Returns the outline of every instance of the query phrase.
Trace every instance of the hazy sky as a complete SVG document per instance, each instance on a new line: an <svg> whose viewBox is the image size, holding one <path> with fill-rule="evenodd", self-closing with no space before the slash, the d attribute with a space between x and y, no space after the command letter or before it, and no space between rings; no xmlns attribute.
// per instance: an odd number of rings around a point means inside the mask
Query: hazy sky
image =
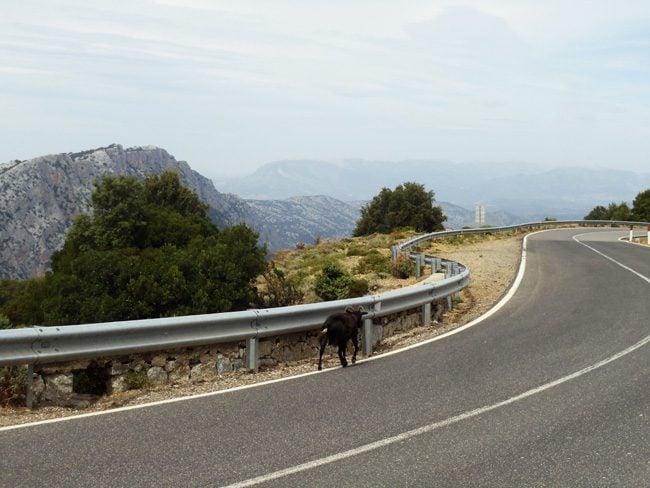
<svg viewBox="0 0 650 488"><path fill-rule="evenodd" d="M157 144L209 177L246 173L266 162L281 159L445 159L455 161L523 161L548 165L581 165L615 167L650 172L650 1L589 0L346 1L86 0L0 0L0 162L121 143L124 147Z"/></svg>

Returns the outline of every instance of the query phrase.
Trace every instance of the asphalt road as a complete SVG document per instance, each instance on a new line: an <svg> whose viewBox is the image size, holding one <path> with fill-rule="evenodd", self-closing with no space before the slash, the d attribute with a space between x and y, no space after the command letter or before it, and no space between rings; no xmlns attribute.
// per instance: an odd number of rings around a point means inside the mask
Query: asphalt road
<svg viewBox="0 0 650 488"><path fill-rule="evenodd" d="M514 296L491 317L458 333L399 354L272 384L184 401L9 430L0 430L0 487L61 486L131 486L396 487L490 487L650 487L650 249L616 241L625 231L575 229L540 232L528 238L525 274Z"/></svg>

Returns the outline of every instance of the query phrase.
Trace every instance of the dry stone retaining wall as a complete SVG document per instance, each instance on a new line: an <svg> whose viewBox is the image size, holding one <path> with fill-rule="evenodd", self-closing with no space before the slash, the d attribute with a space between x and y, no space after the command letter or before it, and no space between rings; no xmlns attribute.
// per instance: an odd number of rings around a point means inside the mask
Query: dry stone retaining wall
<svg viewBox="0 0 650 488"><path fill-rule="evenodd" d="M150 385L169 384L192 382L196 383L215 381L222 375L246 367L246 342L237 342L130 355L60 363L35 367L33 383L34 404L51 404L75 407L87 407L102 395ZM302 333L266 338L259 341L259 366L263 368L308 359L317 359L319 350L317 330ZM409 311L375 319L373 329L373 348L385 338L420 325L422 321L421 309Z"/></svg>

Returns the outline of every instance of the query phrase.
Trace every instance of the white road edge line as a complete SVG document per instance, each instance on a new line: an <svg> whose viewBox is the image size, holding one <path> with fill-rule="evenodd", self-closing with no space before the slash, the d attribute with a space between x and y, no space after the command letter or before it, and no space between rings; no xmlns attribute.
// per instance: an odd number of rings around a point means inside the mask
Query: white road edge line
<svg viewBox="0 0 650 488"><path fill-rule="evenodd" d="M319 459L239 482L224 486L221 488L244 488L316 468L377 449L418 436L514 403L572 380L604 366L650 343L650 335L633 345L605 359L571 374L527 391L500 402L465 412L459 415L368 444ZM511 289L496 306L481 317L463 327L450 332L446 336L456 333L481 321L493 314L507 302L517 289L523 277L527 239L527 234L522 247L522 257L520 269ZM575 241L638 276L650 284L649 278L628 267L579 240L581 234L572 237ZM442 338L442 335L426 342ZM407 348L395 352L401 352ZM390 353L378 357L384 357Z"/></svg>
<svg viewBox="0 0 650 488"><path fill-rule="evenodd" d="M119 407L114 409L39 421L35 422L0 427L0 432L17 429L68 421L90 417L105 415L144 408L223 394L295 379L317 374L324 374L340 368L334 367L319 371L315 371L287 377L216 391L141 404L124 407ZM495 313L507 303L514 294L522 281L525 269L527 240L529 236L550 230L544 230L524 235L520 264L517 276L509 290L496 305L483 315L463 326L425 341L393 351L356 361L360 363L379 359L396 354L440 340L465 330L483 321Z"/></svg>
<svg viewBox="0 0 650 488"><path fill-rule="evenodd" d="M482 414L519 401L572 380L608 364L636 350L650 342L650 336L646 336L643 340L612 356L592 365L566 376L527 391L495 404L478 408L441 421L426 425L400 434L316 460L225 486L221 488L242 488L252 486L304 471L316 468L341 460L377 449L421 435Z"/></svg>
<svg viewBox="0 0 650 488"><path fill-rule="evenodd" d="M324 374L340 368L335 367L319 371L315 371L287 377L216 391L164 400L142 404L123 407L102 411L92 412L53 419L49 419L35 422L0 427L0 432L37 426L46 424L62 422L103 415L107 415L156 406L224 394L291 380L317 374ZM554 229L547 229L527 234L523 240L519 270L511 287L498 303L483 315L465 325L425 341L396 350L367 358L358 361L358 363L380 359L437 341L461 332L487 319L499 310L510 300L517 290L524 276L526 261L527 240L529 236L545 232L550 232Z"/></svg>

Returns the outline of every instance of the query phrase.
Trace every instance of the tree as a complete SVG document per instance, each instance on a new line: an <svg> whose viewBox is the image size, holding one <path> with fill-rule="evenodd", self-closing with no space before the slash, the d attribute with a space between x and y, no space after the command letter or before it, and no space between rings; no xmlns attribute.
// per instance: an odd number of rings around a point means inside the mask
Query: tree
<svg viewBox="0 0 650 488"><path fill-rule="evenodd" d="M610 215L607 209L604 206L600 205L592 209L589 214L584 217L584 220L609 220Z"/></svg>
<svg viewBox="0 0 650 488"><path fill-rule="evenodd" d="M612 201L607 208L601 205L597 206L588 214L583 218L586 220L601 220L624 221L632 220L632 214L627 202L622 202L618 204Z"/></svg>
<svg viewBox="0 0 650 488"><path fill-rule="evenodd" d="M369 235L376 232L381 233L388 233L397 228L404 227L411 227L420 232L432 232L438 230L443 230L442 224L446 219L440 206L433 206L434 198L434 191L425 192L424 185L408 182L398 186L393 191L384 187L376 197L367 205L362 208L361 215L354 231L355 236Z"/></svg>
<svg viewBox="0 0 650 488"><path fill-rule="evenodd" d="M334 263L329 263L324 266L316 279L314 289L315 293L322 299L326 301L337 300L362 296L368 291L368 284L366 280L361 279L357 279L338 265Z"/></svg>
<svg viewBox="0 0 650 488"><path fill-rule="evenodd" d="M282 270L277 267L274 262L270 262L267 266L267 268L263 275L263 281L262 285L257 292L258 297L257 304L259 308L268 308L294 305L300 303L304 297L304 295Z"/></svg>
<svg viewBox="0 0 650 488"><path fill-rule="evenodd" d="M650 222L650 189L644 191L639 193L635 198L633 202L632 214L634 219L638 221Z"/></svg>
<svg viewBox="0 0 650 488"><path fill-rule="evenodd" d="M42 323L52 325L97 322L231 311L245 309L255 300L254 280L264 271L266 249L257 246L258 235L243 224L220 231L210 220L207 207L193 192L182 186L177 173L167 172L160 175L149 176L143 181L132 177L109 176L96 183L91 200L93 215L81 215L75 220L62 249L52 256L52 272L47 275L39 292Z"/></svg>

